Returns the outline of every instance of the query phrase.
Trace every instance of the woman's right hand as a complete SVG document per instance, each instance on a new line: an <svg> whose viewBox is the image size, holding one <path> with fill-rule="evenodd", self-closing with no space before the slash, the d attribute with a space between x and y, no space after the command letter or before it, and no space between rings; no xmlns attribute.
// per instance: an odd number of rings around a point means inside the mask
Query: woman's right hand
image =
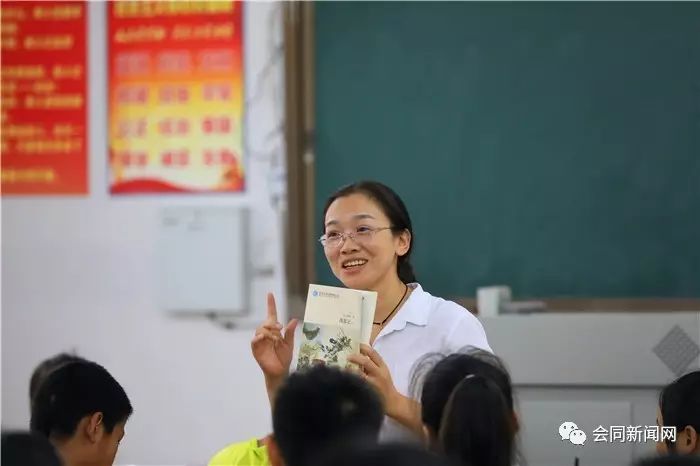
<svg viewBox="0 0 700 466"><path fill-rule="evenodd" d="M298 321L294 318L284 328L278 321L275 300L272 293L267 293L267 318L263 324L256 329L255 335L251 342L251 347L253 355L268 381L281 379L288 374L292 358L294 345L294 334Z"/></svg>

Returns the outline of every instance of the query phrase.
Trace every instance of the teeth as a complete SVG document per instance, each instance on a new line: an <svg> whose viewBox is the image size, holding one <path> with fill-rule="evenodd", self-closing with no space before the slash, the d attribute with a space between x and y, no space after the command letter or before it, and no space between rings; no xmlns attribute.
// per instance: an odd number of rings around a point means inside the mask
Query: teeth
<svg viewBox="0 0 700 466"><path fill-rule="evenodd" d="M362 265L366 263L368 261L364 260L352 260L354 261L350 261L343 264L343 267L350 267Z"/></svg>

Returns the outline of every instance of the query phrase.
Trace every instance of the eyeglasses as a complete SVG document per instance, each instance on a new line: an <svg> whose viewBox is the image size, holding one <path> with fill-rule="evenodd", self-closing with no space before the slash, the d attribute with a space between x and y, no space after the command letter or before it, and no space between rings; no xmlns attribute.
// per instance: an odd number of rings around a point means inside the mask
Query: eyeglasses
<svg viewBox="0 0 700 466"><path fill-rule="evenodd" d="M364 227L358 227L356 231L344 233L345 232L332 232L322 235L319 239L320 243L326 248L332 249L339 247L349 238L359 244L368 244L372 239L375 233L385 230L392 230L393 227L374 228Z"/></svg>

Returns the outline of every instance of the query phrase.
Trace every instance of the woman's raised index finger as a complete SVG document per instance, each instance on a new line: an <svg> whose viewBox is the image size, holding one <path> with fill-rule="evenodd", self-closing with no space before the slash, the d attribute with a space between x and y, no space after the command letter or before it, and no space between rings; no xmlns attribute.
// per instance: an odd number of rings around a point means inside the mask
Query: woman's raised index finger
<svg viewBox="0 0 700 466"><path fill-rule="evenodd" d="M270 322L277 323L278 321L276 305L274 296L271 292L267 292L267 321Z"/></svg>

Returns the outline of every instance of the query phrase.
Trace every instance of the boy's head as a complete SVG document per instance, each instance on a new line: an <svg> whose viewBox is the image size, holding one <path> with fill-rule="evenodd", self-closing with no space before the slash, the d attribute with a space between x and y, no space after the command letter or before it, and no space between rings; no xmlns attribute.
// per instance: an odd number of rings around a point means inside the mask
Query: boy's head
<svg viewBox="0 0 700 466"><path fill-rule="evenodd" d="M71 362L80 361L84 361L84 359L75 355L67 353L60 353L42 361L34 370L30 379L29 389L30 409L39 387L54 370Z"/></svg>
<svg viewBox="0 0 700 466"><path fill-rule="evenodd" d="M67 466L74 464L81 464L93 466L111 466L117 451L119 443L124 434L124 426L133 410L127 395L119 383L101 366L93 362L85 361L75 361L55 369L40 386L33 401L30 424L31 430L42 434L54 443L61 454Z"/></svg>
<svg viewBox="0 0 700 466"><path fill-rule="evenodd" d="M57 453L54 448L46 438L38 433L24 432L3 432L1 444L1 458L0 463L4 466L61 466L61 462Z"/></svg>
<svg viewBox="0 0 700 466"><path fill-rule="evenodd" d="M657 443L657 451L664 453L671 452L684 455L689 454L700 455L700 371L694 371L679 378L664 388L660 394L657 424L661 426L676 427L676 442L669 441Z"/></svg>
<svg viewBox="0 0 700 466"><path fill-rule="evenodd" d="M273 437L269 446L270 460L274 466L302 466L309 463L313 456L337 444L360 441L375 442L384 417L382 405L377 393L363 379L349 372L326 366L315 366L309 369L292 374L278 392L273 411Z"/></svg>

